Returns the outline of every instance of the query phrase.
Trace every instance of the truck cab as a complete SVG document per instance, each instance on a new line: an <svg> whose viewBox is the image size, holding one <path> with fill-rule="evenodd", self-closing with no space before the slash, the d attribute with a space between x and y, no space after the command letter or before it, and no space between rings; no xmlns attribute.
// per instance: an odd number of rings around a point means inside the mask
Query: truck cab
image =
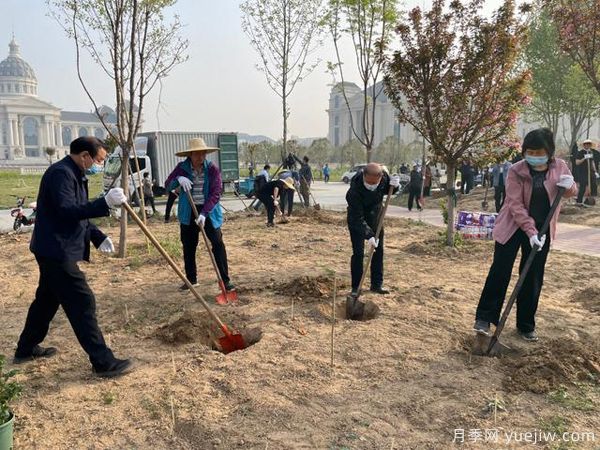
<svg viewBox="0 0 600 450"><path fill-rule="evenodd" d="M135 155L132 153L129 158L129 194L135 203L136 198L131 196L140 188L140 179L144 179L144 174L148 173L149 178L153 180L152 166L150 158L147 154L148 137L138 137L135 141ZM104 169L103 187L104 193L114 187L121 187L121 181L122 150L118 145L106 161ZM139 169L139 175L135 160L135 156L137 156Z"/></svg>

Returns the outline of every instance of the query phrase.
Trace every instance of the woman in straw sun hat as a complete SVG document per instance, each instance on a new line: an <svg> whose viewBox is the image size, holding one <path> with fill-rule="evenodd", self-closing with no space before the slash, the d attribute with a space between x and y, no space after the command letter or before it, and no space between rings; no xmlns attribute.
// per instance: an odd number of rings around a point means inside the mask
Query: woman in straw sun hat
<svg viewBox="0 0 600 450"><path fill-rule="evenodd" d="M219 148L207 146L202 138L194 138L189 141L188 149L177 152L176 156L187 158L178 164L169 176L165 184L168 192L178 188L181 190L178 207L178 219L180 223L180 236L183 247L184 264L187 278L193 284L197 284L196 253L200 231L199 226L203 227L211 243L212 249L218 268L227 290L231 290L235 288L229 277L226 249L223 240L221 228L223 221L222 213L219 202L222 191L222 181L220 172L217 166L206 159L206 154L220 150ZM199 218L194 220L192 209L186 192L190 192L199 214ZM184 283L179 290L184 290L188 288Z"/></svg>

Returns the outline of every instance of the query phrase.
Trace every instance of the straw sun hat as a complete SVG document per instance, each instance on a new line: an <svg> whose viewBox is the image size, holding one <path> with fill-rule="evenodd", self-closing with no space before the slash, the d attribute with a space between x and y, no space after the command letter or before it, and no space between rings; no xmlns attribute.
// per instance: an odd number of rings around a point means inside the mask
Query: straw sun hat
<svg viewBox="0 0 600 450"><path fill-rule="evenodd" d="M188 156L192 153L197 152L202 152L211 153L215 151L219 151L221 149L214 147L208 147L205 142L202 138L193 138L189 140L187 149L177 152L175 156L184 157Z"/></svg>
<svg viewBox="0 0 600 450"><path fill-rule="evenodd" d="M287 177L287 178L280 180L285 184L287 188L294 190L296 190L295 189L292 177Z"/></svg>

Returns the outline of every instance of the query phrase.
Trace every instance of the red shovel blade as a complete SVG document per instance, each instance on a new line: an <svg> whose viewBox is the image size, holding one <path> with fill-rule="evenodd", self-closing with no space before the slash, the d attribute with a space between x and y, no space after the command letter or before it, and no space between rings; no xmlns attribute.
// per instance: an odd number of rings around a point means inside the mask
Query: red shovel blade
<svg viewBox="0 0 600 450"><path fill-rule="evenodd" d="M219 338L219 344L223 352L223 353L227 354L237 350L244 350L247 346L242 335L238 333L232 333L227 330L224 337Z"/></svg>
<svg viewBox="0 0 600 450"><path fill-rule="evenodd" d="M227 291L223 283L220 284L221 289L221 293L215 297L217 304L221 305L225 305L229 303L234 303L238 301L237 293L235 290Z"/></svg>

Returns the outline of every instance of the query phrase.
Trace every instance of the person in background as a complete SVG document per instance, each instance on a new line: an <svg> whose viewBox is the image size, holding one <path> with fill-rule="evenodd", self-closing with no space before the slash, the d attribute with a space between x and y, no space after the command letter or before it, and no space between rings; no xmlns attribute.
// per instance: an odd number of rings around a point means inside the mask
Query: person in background
<svg viewBox="0 0 600 450"><path fill-rule="evenodd" d="M460 169L461 175L461 194L465 194L468 195L473 188L475 172L473 167L471 164L470 160L466 159L462 164Z"/></svg>
<svg viewBox="0 0 600 450"><path fill-rule="evenodd" d="M550 211L551 205L558 193L559 188L565 188L564 197L573 197L578 191L566 162L554 157L555 149L553 134L549 129L542 128L531 131L526 135L522 144L522 153L525 159L513 165L509 170L505 186L506 198L495 223L493 234L495 244L493 260L477 307L474 331L479 334L490 335L490 322L497 326L516 257L521 249L520 273L531 251L539 252L535 258L517 298L517 317L516 324L518 332L523 339L529 341L537 341L535 317L544 279L544 270L551 242L556 236L556 229L560 208L558 208L551 219L549 233L537 236Z"/></svg>
<svg viewBox="0 0 600 450"><path fill-rule="evenodd" d="M264 203L267 210L267 227L274 227L274 220L275 212L279 207L279 199L288 191L293 191L295 190L293 178L290 176L283 179L272 180L265 185L258 193L258 197L261 202Z"/></svg>
<svg viewBox="0 0 600 450"><path fill-rule="evenodd" d="M288 189L281 193L280 198L281 206L280 204L281 212L289 217L292 215L295 190L298 189L299 183L299 175L297 171L293 170L285 170L279 174L279 179L282 180L291 179L291 183L295 188L294 190ZM287 208L287 214L285 213Z"/></svg>
<svg viewBox="0 0 600 450"><path fill-rule="evenodd" d="M39 281L34 300L29 309L23 330L20 336L14 356L14 364L20 364L38 358L51 357L57 353L57 348L40 346L48 334L50 323L61 305L80 344L88 355L95 374L100 377L110 378L124 374L132 367L130 359L117 359L107 345L97 322L95 297L78 265L79 261L90 261L90 241L102 253L114 253L113 241L98 229L89 219L108 216L110 208L117 207L128 201L121 188L114 188L108 191L105 196L92 201L88 201L88 181L85 175L102 166L107 154L106 145L94 136L78 137L70 143L70 154L49 167L42 177L37 200L37 214L29 249L35 256L39 270Z"/></svg>
<svg viewBox="0 0 600 450"><path fill-rule="evenodd" d="M351 295L357 296L360 282L363 272L364 245L366 240L370 246L375 249L371 264L371 291L380 294L386 294L390 292L383 287L384 230L382 226L378 239L375 238L383 197L389 193L390 186L394 188L392 193L399 191L400 179L398 175L389 176L378 163L370 163L363 169L359 170L352 179L346 195L347 206L347 220L352 246L351 268L352 290Z"/></svg>
<svg viewBox="0 0 600 450"><path fill-rule="evenodd" d="M429 197L430 195L432 183L432 172L430 167L428 163L425 167L425 172L424 185L423 196L425 197Z"/></svg>
<svg viewBox="0 0 600 450"><path fill-rule="evenodd" d="M331 171L327 163L326 162L323 168L323 174L324 182L327 183L329 182L330 176Z"/></svg>
<svg viewBox="0 0 600 450"><path fill-rule="evenodd" d="M593 142L588 139L582 143L583 148L578 151L575 161L577 174L577 178L579 183L579 189L577 197L577 205L583 205L583 198L586 194L595 197L597 194L597 187L598 165L600 162L600 154L597 150L593 149Z"/></svg>
<svg viewBox="0 0 600 450"><path fill-rule="evenodd" d="M248 165L249 176L251 179L254 175L254 165L251 161Z"/></svg>
<svg viewBox="0 0 600 450"><path fill-rule="evenodd" d="M408 174L409 172L407 165L403 162L399 168L400 175L401 174Z"/></svg>
<svg viewBox="0 0 600 450"><path fill-rule="evenodd" d="M149 173L145 172L143 178L143 189L144 199L145 205L150 205L152 209L153 214L156 214L157 211L155 207L153 189L152 191L153 184L149 177Z"/></svg>
<svg viewBox="0 0 600 450"><path fill-rule="evenodd" d="M179 193L179 189L175 189L171 191L169 191L165 211L165 216L164 220L167 224L170 220L171 211L175 201L178 197Z"/></svg>
<svg viewBox="0 0 600 450"><path fill-rule="evenodd" d="M210 161L206 159L207 154L219 150L219 148L207 146L202 138L194 138L189 140L188 149L177 152L176 156L187 158L178 164L168 177L165 183L168 190L181 189L181 193L178 205L178 219L180 223L180 237L183 248L184 266L187 279L194 286L197 282L196 252L199 240L200 227L203 227L210 242L215 261L226 288L229 291L236 289L230 279L228 267L227 254L222 232L223 216L219 202L222 191L222 183L221 174L217 166ZM191 205L188 198L190 192L199 215L198 219L194 219ZM188 289L185 283L180 286L179 290L184 291Z"/></svg>
<svg viewBox="0 0 600 450"><path fill-rule="evenodd" d="M417 209L420 211L423 209L420 203L420 199L422 183L422 178L421 174L418 170L417 165L413 165L413 167L410 173L410 180L408 186L409 197L408 198L408 210L412 212L413 205L416 200Z"/></svg>
<svg viewBox="0 0 600 450"><path fill-rule="evenodd" d="M313 181L313 177L311 168L309 164L309 158L305 155L302 160L299 159L294 155L295 160L300 164L299 177L300 188L299 192L305 207L308 208L310 205L310 187Z"/></svg>
<svg viewBox="0 0 600 450"><path fill-rule="evenodd" d="M505 197L505 188L509 170L512 165L509 161L504 161L503 163L495 164L492 169L492 185L494 189L494 193L495 203L496 212L498 213L504 203Z"/></svg>
<svg viewBox="0 0 600 450"><path fill-rule="evenodd" d="M265 164L263 168L254 179L253 190L256 199L251 206L257 211L259 210L262 203L258 197L258 193L262 188L270 179L270 175L269 171L271 167L269 164Z"/></svg>

